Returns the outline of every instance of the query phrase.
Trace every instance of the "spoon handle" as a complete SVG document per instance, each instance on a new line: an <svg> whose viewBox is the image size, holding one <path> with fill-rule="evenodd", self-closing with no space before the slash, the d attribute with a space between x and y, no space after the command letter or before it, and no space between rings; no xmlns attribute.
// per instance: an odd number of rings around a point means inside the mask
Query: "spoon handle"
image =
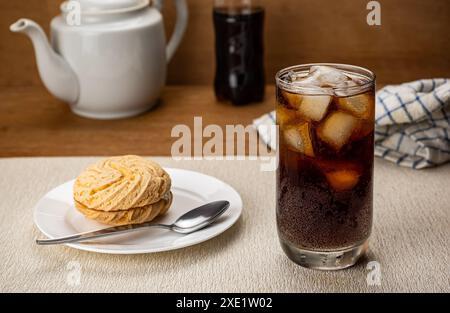
<svg viewBox="0 0 450 313"><path fill-rule="evenodd" d="M134 224L119 226L112 227L90 232L82 233L69 236L52 239L37 239L36 242L39 245L49 245L71 243L85 241L90 239L106 237L125 233L132 232L139 229L151 227L155 227L168 229L172 229L172 225L156 224L149 222L139 224Z"/></svg>

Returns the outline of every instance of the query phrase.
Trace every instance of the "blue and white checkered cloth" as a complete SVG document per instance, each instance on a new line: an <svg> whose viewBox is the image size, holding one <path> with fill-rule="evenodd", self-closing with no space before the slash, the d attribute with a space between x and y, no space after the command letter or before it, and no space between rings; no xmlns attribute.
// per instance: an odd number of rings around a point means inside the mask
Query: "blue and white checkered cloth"
<svg viewBox="0 0 450 313"><path fill-rule="evenodd" d="M375 155L402 166L418 169L439 165L450 161L450 79L427 79L396 85L389 85L377 92L376 99L375 144ZM253 125L257 130L263 141L267 143L272 149L276 149L276 142L268 128L275 123L275 112L271 112L253 121Z"/></svg>

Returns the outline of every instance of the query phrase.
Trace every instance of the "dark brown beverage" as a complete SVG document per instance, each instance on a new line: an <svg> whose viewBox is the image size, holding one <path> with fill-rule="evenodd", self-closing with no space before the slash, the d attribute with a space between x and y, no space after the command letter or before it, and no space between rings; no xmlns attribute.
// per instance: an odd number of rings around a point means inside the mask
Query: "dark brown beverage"
<svg viewBox="0 0 450 313"><path fill-rule="evenodd" d="M264 94L264 87L263 40L264 9L260 7L215 7L213 13L216 42L216 73L214 85L216 97L221 101L229 101L236 105L241 105L249 103L262 101Z"/></svg>
<svg viewBox="0 0 450 313"><path fill-rule="evenodd" d="M372 208L374 127L374 85L372 77L345 71L336 72L330 67L314 67L305 68L311 72L296 73L291 70L280 76L277 91L277 122L279 126L279 166L277 172L277 224L280 238L283 248L290 258L302 265L318 268L331 269L342 268L352 265L363 251L371 231L372 219Z"/></svg>

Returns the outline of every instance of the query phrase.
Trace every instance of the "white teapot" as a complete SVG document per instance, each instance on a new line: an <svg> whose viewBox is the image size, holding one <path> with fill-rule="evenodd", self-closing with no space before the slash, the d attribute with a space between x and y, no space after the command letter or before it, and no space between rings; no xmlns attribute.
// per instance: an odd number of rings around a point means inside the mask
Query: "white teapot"
<svg viewBox="0 0 450 313"><path fill-rule="evenodd" d="M28 19L20 19L10 27L10 31L23 33L29 36L34 46L39 73L44 84L54 96L68 103L74 113L88 118L105 119L123 118L139 114L151 108L156 102L165 83L167 64L178 47L187 25L188 14L185 0L174 0L177 11L177 20L174 32L167 46L162 17L159 11L163 1L155 1L154 5L150 5L149 0L79 0L64 2L61 6L62 14L54 18L51 23L51 47L41 26Z"/></svg>

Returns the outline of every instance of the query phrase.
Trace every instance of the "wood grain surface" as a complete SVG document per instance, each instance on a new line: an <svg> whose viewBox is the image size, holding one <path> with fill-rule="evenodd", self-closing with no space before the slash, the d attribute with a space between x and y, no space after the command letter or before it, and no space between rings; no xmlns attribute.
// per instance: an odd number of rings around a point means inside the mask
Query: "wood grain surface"
<svg viewBox="0 0 450 313"><path fill-rule="evenodd" d="M86 119L75 115L70 111L69 106L55 99L40 86L0 89L0 157L23 156L76 156L134 154L170 156L172 144L178 139L171 137L172 128L177 125L187 125L193 130L195 116L202 117L203 127L209 124L216 124L225 130L225 125L250 125L253 119L275 108L275 93L273 85L266 88L266 100L262 103L239 107L216 102L212 89L208 86L170 86L165 88L158 106L144 114L130 119L103 121ZM234 144L233 138L224 136L223 141L229 145ZM246 137L246 154L248 154L248 137ZM204 143L209 138L204 138Z"/></svg>
<svg viewBox="0 0 450 313"><path fill-rule="evenodd" d="M266 9L265 42L267 83L271 83L277 70L289 65L310 62L338 62L355 64L367 67L373 70L381 81L400 82L428 77L450 77L450 38L448 34L450 27L450 0L380 0L382 13L381 26L368 26L366 22L368 0L260 0ZM8 32L9 25L19 18L26 17L34 19L43 26L47 33L50 19L57 14L62 0L0 0L0 86L42 86L38 76L31 44L25 37ZM212 22L212 0L188 0L190 12L190 20L186 35L169 68L168 84L211 84L214 74L214 38ZM176 17L170 0L166 0L165 16L167 33L171 32Z"/></svg>

